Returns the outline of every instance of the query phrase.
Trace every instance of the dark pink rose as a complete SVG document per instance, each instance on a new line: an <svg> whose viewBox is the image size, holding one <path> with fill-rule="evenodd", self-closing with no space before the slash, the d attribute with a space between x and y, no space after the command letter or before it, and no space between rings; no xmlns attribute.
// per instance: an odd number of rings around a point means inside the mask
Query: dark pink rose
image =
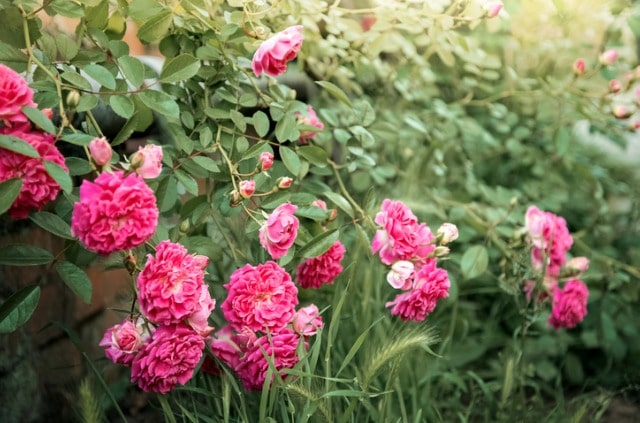
<svg viewBox="0 0 640 423"><path fill-rule="evenodd" d="M340 241L336 241L326 252L319 256L304 260L297 268L296 273L296 282L304 288L319 288L324 284L333 284L335 278L342 272L343 268L341 262L346 251L345 247Z"/></svg>
<svg viewBox="0 0 640 423"><path fill-rule="evenodd" d="M552 326L557 330L561 327L570 328L574 327L583 320L587 313L587 304L589 293L588 289L582 281L576 279L567 281L563 289L555 288L553 292L552 311L547 323Z"/></svg>
<svg viewBox="0 0 640 423"><path fill-rule="evenodd" d="M16 72L7 66L0 64L0 121L27 122L26 116L22 113L21 108L24 106L35 107L36 105L33 101L33 92L29 87L25 80Z"/></svg>

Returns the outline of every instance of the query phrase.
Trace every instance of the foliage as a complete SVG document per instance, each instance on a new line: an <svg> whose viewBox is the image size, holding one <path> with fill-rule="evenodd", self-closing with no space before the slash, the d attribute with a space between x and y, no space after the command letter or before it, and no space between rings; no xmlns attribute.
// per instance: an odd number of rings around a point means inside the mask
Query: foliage
<svg viewBox="0 0 640 423"><path fill-rule="evenodd" d="M323 254L338 238L347 246L346 269L333 286L300 292L300 302L319 304L325 324L286 380L276 376L272 388L248 395L227 367L221 377L198 373L192 382L156 399L167 420L215 421L309 421L486 421L545 418L553 422L602 416L609 394L637 389L640 369L634 358L640 349L637 306L640 257L637 166L620 152L634 142L637 72L634 68L639 9L634 5L577 0L508 2L498 18L487 19L481 1L360 1L356 2L215 0L49 1L0 1L0 62L28 75L39 109L56 108L54 120L33 109L24 112L35 125L55 136L70 170L48 166L47 171L64 190L48 208L29 217L37 225L67 241L62 256L25 244L0 250L0 265L53 264L64 282L87 303L92 287L82 268L98 258L71 236L70 220L81 179L93 179L99 168L89 157L89 141L107 133L114 148L158 122L163 129L163 172L149 182L162 215L150 246L167 238L211 259L206 280L217 299L235 268L268 260L267 254L257 241L262 215L291 200L302 223L295 245L278 263L291 270L303 259ZM386 270L370 256L373 218L383 197L404 200L424 222L455 222L461 233L445 263L451 283L450 297L423 323L404 323L389 316L383 305L392 296L384 281ZM588 316L576 329L555 331L547 326L548 311L524 295L523 281L537 277L529 259L529 241L523 228L525 210L531 203L565 217L574 238L573 256L589 256L592 265L583 278L590 290ZM305 43L290 71L278 79L253 77L249 61L255 49L269 36L295 23L304 26ZM0 305L0 332L14 331L28 319L37 303L40 288L30 285ZM136 22L140 41L157 46L166 61L158 72L131 54L122 39L130 21ZM134 266L131 283L152 247L144 246L106 259L107 266ZM50 33L41 25L40 14L80 19L72 34ZM312 103L325 127L307 145L298 141L302 132L317 129L299 120L308 109L302 95ZM19 178L0 183L0 212L5 212L21 190ZM246 177L256 180L256 194L249 201L233 197ZM28 144L0 136L0 147L30 155ZM261 152L272 152L277 159L268 173L256 172ZM616 48L622 57L609 66L599 63L601 53ZM338 211L337 220L311 204L321 198ZM588 65L585 74L573 73L572 64L582 56ZM80 394L88 401L82 412L97 413L88 388ZM123 149L110 162L131 165ZM219 328L224 320L216 308L211 323ZM284 177L294 178L291 189L277 187ZM610 91L611 80L622 81L620 93ZM634 114L615 117L621 104Z"/></svg>

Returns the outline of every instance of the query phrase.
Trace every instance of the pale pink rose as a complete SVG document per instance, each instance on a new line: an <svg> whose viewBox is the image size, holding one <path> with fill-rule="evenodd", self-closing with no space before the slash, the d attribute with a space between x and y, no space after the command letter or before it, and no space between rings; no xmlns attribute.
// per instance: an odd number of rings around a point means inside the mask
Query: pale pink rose
<svg viewBox="0 0 640 423"><path fill-rule="evenodd" d="M224 316L230 326L239 331L245 328L255 331L265 331L276 332L288 325L291 321L295 312L295 307L298 303L297 289L290 276L284 269L271 260L255 267L248 264L231 274L230 281L223 286L228 290L228 294L221 306Z"/></svg>
<svg viewBox="0 0 640 423"><path fill-rule="evenodd" d="M576 59L573 65L573 71L575 75L584 75L586 66L585 60L583 58L579 58L577 59Z"/></svg>
<svg viewBox="0 0 640 423"><path fill-rule="evenodd" d="M448 278L448 273L444 270L436 267L436 259L427 260L423 267L416 273L413 286L410 290L396 296L394 300L385 304L386 307L391 307L391 314L399 316L403 320L423 321L435 308L437 301L449 295L450 282Z"/></svg>
<svg viewBox="0 0 640 423"><path fill-rule="evenodd" d="M484 8L488 17L491 18L498 16L503 7L503 3L500 1L488 1L484 6Z"/></svg>
<svg viewBox="0 0 640 423"><path fill-rule="evenodd" d="M255 53L252 60L252 68L256 76L260 76L263 72L273 76L277 76L285 72L287 68L287 63L296 57L300 49L303 39L303 35L301 34L302 26L299 25L290 27L276 34L267 40L263 42Z"/></svg>
<svg viewBox="0 0 640 423"><path fill-rule="evenodd" d="M242 180L239 184L239 192L242 197L246 199L246 198L250 198L255 192L256 183L255 180Z"/></svg>
<svg viewBox="0 0 640 423"><path fill-rule="evenodd" d="M280 189L286 189L290 188L293 183L294 180L292 178L288 177L284 176L286 177L282 177L278 178L277 183L277 187Z"/></svg>
<svg viewBox="0 0 640 423"><path fill-rule="evenodd" d="M387 275L387 281L392 287L396 289L407 290L411 288L413 284L414 266L413 262L401 260L394 263L391 268Z"/></svg>
<svg viewBox="0 0 640 423"><path fill-rule="evenodd" d="M535 206L530 206L525 213L525 226L535 247L545 248L550 237L553 224L549 214L539 209Z"/></svg>
<svg viewBox="0 0 640 423"><path fill-rule="evenodd" d="M459 235L457 226L451 223L443 223L438 229L436 233L436 237L439 241L439 245L445 245L457 239Z"/></svg>
<svg viewBox="0 0 640 423"><path fill-rule="evenodd" d="M216 301L212 299L207 285L203 284L201 288L201 292L198 304L196 306L194 311L187 319L188 324L202 336L206 337L215 329L208 325L210 316L212 311L215 307Z"/></svg>
<svg viewBox="0 0 640 423"><path fill-rule="evenodd" d="M269 364L266 357L270 357L276 370L279 371L292 368L298 363L297 347L301 339L293 330L286 328L279 332L271 334L270 336L265 335L257 339L249 348L241 359L236 369L236 371L242 382L246 390L250 391L263 389ZM286 375L281 374L284 379Z"/></svg>
<svg viewBox="0 0 640 423"><path fill-rule="evenodd" d="M305 336L312 336L316 334L318 330L323 326L322 318L319 314L318 306L312 304L308 306L300 308L293 317L292 324L294 331L299 334Z"/></svg>
<svg viewBox="0 0 640 423"><path fill-rule="evenodd" d="M151 321L158 324L166 324L177 323L189 317L197 312L204 312L200 307L214 307L205 299L201 304L204 282L204 272L208 259L203 256L190 255L184 246L166 240L159 243L156 249L155 256L148 255L146 264L137 279L138 297L141 312ZM194 320L198 320L197 315Z"/></svg>
<svg viewBox="0 0 640 423"><path fill-rule="evenodd" d="M599 59L601 64L607 66L612 65L616 61L618 57L618 53L616 49L610 49L605 51L601 54L601 55Z"/></svg>
<svg viewBox="0 0 640 423"><path fill-rule="evenodd" d="M40 210L48 203L56 198L60 190L59 184L49 175L44 166L44 160L49 161L57 164L67 171L64 158L55 145L53 136L42 132L20 132L17 127L12 128L4 127L0 129L0 134L13 136L21 139L29 144L40 154L40 158L32 158L0 147L0 182L19 177L22 181L22 187L19 194L8 210L8 215L15 219L26 218L32 209Z"/></svg>
<svg viewBox="0 0 640 423"><path fill-rule="evenodd" d="M103 137L98 138L94 138L89 144L89 149L91 156L93 160L97 165L102 166L106 165L111 160L112 154L112 149L110 143Z"/></svg>
<svg viewBox="0 0 640 423"><path fill-rule="evenodd" d="M555 288L553 296L552 311L548 321L548 324L557 330L561 327L570 328L574 327L583 320L587 313L587 304L589 293L588 289L582 281L575 279L567 282L563 289Z"/></svg>
<svg viewBox="0 0 640 423"><path fill-rule="evenodd" d="M153 179L160 175L162 168L163 151L161 146L150 144L148 144L143 147L139 147L138 151L131 157L131 164L136 173L145 179Z"/></svg>
<svg viewBox="0 0 640 423"><path fill-rule="evenodd" d="M138 384L141 389L148 392L155 392L166 394L178 384L184 385L192 378L194 371L202 356L205 345L205 340L186 324L160 325L153 334L150 342L142 346L136 355L132 363L131 376L131 381Z"/></svg>
<svg viewBox="0 0 640 423"><path fill-rule="evenodd" d="M297 119L299 124L303 125L316 127L320 130L324 129L324 124L320 121L311 105L307 105L307 116L301 113L296 113ZM301 130L299 140L302 143L307 143L310 139L314 138L318 131L314 130Z"/></svg>
<svg viewBox="0 0 640 423"><path fill-rule="evenodd" d="M531 253L532 266L536 269L541 270L546 267L546 276L555 277L559 275L561 267L566 263L566 255L573 243L573 239L570 234L566 225L566 221L561 217L549 212L540 211L536 206L531 206L527 211L525 217L525 224L528 230L532 240L533 246Z"/></svg>
<svg viewBox="0 0 640 423"><path fill-rule="evenodd" d="M609 82L609 88L612 93L618 93L620 92L622 88L622 84L619 80L615 79L614 79Z"/></svg>
<svg viewBox="0 0 640 423"><path fill-rule="evenodd" d="M566 267L580 274L581 274L587 271L590 263L589 259L585 257L575 257L566 262Z"/></svg>
<svg viewBox="0 0 640 423"><path fill-rule="evenodd" d="M433 244L434 236L428 226L423 223L419 224L416 217L407 206L400 201L385 199L382 204L381 211L376 214L375 222L383 228L377 231L372 241L372 250L374 254L379 252L382 263L390 265L399 260L424 260L436 249Z"/></svg>
<svg viewBox="0 0 640 423"><path fill-rule="evenodd" d="M7 126L12 126L11 122L26 122L28 121L21 109L24 106L35 107L36 105L33 101L33 92L29 87L25 80L16 72L7 66L0 64L0 122L4 121Z"/></svg>
<svg viewBox="0 0 640 423"><path fill-rule="evenodd" d="M342 272L343 268L341 262L346 251L344 245L338 240L324 253L317 257L310 258L305 260L297 267L296 274L296 282L304 288L319 288L324 284L332 284L337 276Z"/></svg>
<svg viewBox="0 0 640 423"><path fill-rule="evenodd" d="M105 347L105 354L112 362L125 365L130 366L136 354L143 344L150 336L149 332L144 328L144 322L141 318L134 324L129 317L121 323L108 328L98 346Z"/></svg>
<svg viewBox="0 0 640 423"><path fill-rule="evenodd" d="M299 220L294 214L298 207L288 202L277 207L269 216L267 220L262 226L259 231L259 239L262 246L266 249L273 259L278 259L286 255L289 249L295 241L299 225Z"/></svg>
<svg viewBox="0 0 640 423"><path fill-rule="evenodd" d="M623 105L618 105L614 107L613 112L614 116L618 119L626 119L630 117L633 113L633 111Z"/></svg>
<svg viewBox="0 0 640 423"><path fill-rule="evenodd" d="M272 153L266 152L264 152L260 154L259 158L260 168L263 172L268 170L272 167L274 159L274 157Z"/></svg>
<svg viewBox="0 0 640 423"><path fill-rule="evenodd" d="M92 182L84 180L80 188L79 202L75 203L71 220L71 228L72 234L80 239L87 249L103 255L116 251L131 249L141 245L151 238L156 229L159 214L154 193L138 175L132 174L125 177L123 172L119 171L113 173L103 172Z"/></svg>

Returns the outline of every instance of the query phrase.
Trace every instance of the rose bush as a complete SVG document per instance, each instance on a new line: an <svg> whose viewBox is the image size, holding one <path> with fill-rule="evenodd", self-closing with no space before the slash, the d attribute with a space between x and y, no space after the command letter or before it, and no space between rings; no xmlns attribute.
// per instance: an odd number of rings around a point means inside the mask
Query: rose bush
<svg viewBox="0 0 640 423"><path fill-rule="evenodd" d="M19 37L0 29L0 66L0 210L7 225L26 218L65 241L65 250L52 254L29 245L0 246L0 265L52 265L63 281L89 303L93 285L82 268L90 264L126 268L132 290L118 324L107 329L100 343L105 357L96 373L114 415L128 419L104 377L115 363L125 370L118 386L152 392L167 419L294 421L316 418L328 421L508 420L522 416L568 420L574 406L597 413L594 386L621 392L640 373L633 359L640 346L640 331L630 324L637 315L638 242L634 211L638 172L596 149L592 134L603 134L620 143L635 130L638 72L633 63L629 33L640 33L636 15L595 5L557 29L557 17L578 9L575 0L555 2L552 9L541 2L375 2L359 9L336 2L185 1L176 6L153 0L135 0L128 4L103 1L0 5L2 16L20 21ZM37 306L40 285L24 287L0 306L1 332L17 331ZM140 41L157 47L164 60L158 72L133 55L124 40L123 18L138 25ZM43 31L38 13L80 18L73 36ZM586 392L565 408L565 394L578 387ZM146 132L142 145L128 139ZM532 33L549 38L530 40Z"/></svg>

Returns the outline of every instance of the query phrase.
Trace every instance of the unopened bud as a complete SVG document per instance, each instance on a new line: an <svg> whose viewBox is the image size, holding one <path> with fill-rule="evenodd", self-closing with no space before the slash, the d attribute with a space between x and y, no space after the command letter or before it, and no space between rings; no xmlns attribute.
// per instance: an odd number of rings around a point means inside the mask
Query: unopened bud
<svg viewBox="0 0 640 423"><path fill-rule="evenodd" d="M613 64L617 59L618 58L618 54L617 50L613 49L608 49L610 50L607 50L601 54L599 60L601 64L605 66L609 66Z"/></svg>
<svg viewBox="0 0 640 423"><path fill-rule="evenodd" d="M316 199L310 204L313 206L315 206L323 210L327 210L327 207L326 202L320 199Z"/></svg>
<svg viewBox="0 0 640 423"><path fill-rule="evenodd" d="M99 166L103 166L109 163L111 159L112 155L112 150L111 146L104 136L100 138L94 138L89 144L89 150L92 158L95 163Z"/></svg>
<svg viewBox="0 0 640 423"><path fill-rule="evenodd" d="M160 175L162 168L163 151L161 146L150 144L148 144L143 147L139 147L138 151L131 157L131 168L140 176L145 179L153 179Z"/></svg>
<svg viewBox="0 0 640 423"><path fill-rule="evenodd" d="M619 105L614 107L613 112L614 116L618 119L625 119L629 118L632 114L633 113L630 109L623 105Z"/></svg>
<svg viewBox="0 0 640 423"><path fill-rule="evenodd" d="M264 152L260 154L259 162L260 170L264 172L268 170L272 167L274 159L274 155L268 152Z"/></svg>
<svg viewBox="0 0 640 423"><path fill-rule="evenodd" d="M500 1L488 1L484 6L485 13L487 17L492 18L496 17L499 14L503 7L503 3Z"/></svg>
<svg viewBox="0 0 640 423"><path fill-rule="evenodd" d="M589 259L585 257L576 257L574 258L573 258L567 262L566 267L567 267L578 272L581 274L587 271L590 263Z"/></svg>
<svg viewBox="0 0 640 423"><path fill-rule="evenodd" d="M238 191L237 190L233 190L229 195L229 203L231 207L235 207L239 206L242 202L242 197Z"/></svg>
<svg viewBox="0 0 640 423"><path fill-rule="evenodd" d="M244 198L248 198L252 197L255 191L256 184L255 180L242 180L239 184L239 189L240 195Z"/></svg>
<svg viewBox="0 0 640 423"><path fill-rule="evenodd" d="M125 258L124 261L124 265L130 275L134 275L136 271L137 260L135 258L132 254L128 254Z"/></svg>
<svg viewBox="0 0 640 423"><path fill-rule="evenodd" d="M184 234L188 232L190 227L190 223L188 219L186 219L182 221L179 227L179 231Z"/></svg>
<svg viewBox="0 0 640 423"><path fill-rule="evenodd" d="M277 187L280 189L286 189L290 188L293 183L293 179L289 177L282 177L277 180Z"/></svg>
<svg viewBox="0 0 640 423"><path fill-rule="evenodd" d="M336 219L337 217L337 209L334 208L329 210L329 216L327 219L328 221L332 221Z"/></svg>
<svg viewBox="0 0 640 423"><path fill-rule="evenodd" d="M456 240L458 237L458 231L457 226L451 223L443 223L437 231L436 236L439 245L445 245L452 241Z"/></svg>
<svg viewBox="0 0 640 423"><path fill-rule="evenodd" d="M80 94L77 90L72 90L67 94L66 101L66 105L70 108L74 109L78 106L80 99Z"/></svg>
<svg viewBox="0 0 640 423"><path fill-rule="evenodd" d="M441 257L446 255L450 253L450 249L448 247L442 246L437 246L434 252L434 256L437 257Z"/></svg>
<svg viewBox="0 0 640 423"><path fill-rule="evenodd" d="M618 80L614 79L609 82L609 87L611 92L614 93L618 93L621 91L622 87L622 83Z"/></svg>
<svg viewBox="0 0 640 423"><path fill-rule="evenodd" d="M576 75L584 75L586 66L585 64L585 60L583 58L580 58L576 59L573 65L573 73Z"/></svg>

